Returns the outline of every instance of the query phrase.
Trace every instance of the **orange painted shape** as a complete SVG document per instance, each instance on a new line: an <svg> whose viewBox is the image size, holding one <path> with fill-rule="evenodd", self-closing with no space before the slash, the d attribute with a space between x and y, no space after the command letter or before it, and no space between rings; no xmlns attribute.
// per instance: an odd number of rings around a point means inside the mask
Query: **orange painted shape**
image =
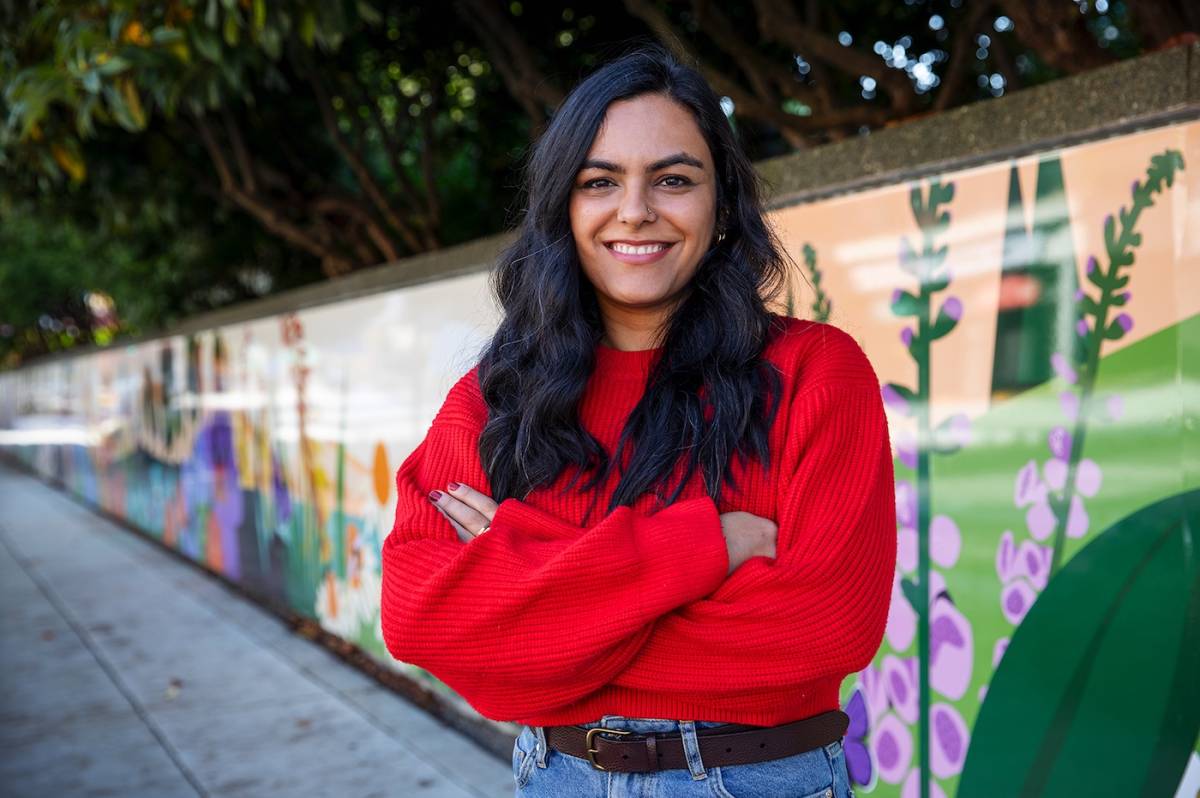
<svg viewBox="0 0 1200 798"><path fill-rule="evenodd" d="M388 460L385 446L380 442L375 446L373 469L374 485L376 496L380 505L386 505L390 497L392 475Z"/></svg>

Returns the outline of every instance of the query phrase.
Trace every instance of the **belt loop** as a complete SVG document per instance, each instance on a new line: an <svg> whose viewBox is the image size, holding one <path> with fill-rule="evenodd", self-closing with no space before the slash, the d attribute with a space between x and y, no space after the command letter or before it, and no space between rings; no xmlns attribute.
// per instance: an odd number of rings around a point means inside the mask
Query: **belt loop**
<svg viewBox="0 0 1200 798"><path fill-rule="evenodd" d="M547 768L546 760L548 753L548 744L546 738L544 727L540 726L534 726L533 729L537 740L536 753L537 757L536 761L536 765L541 768Z"/></svg>
<svg viewBox="0 0 1200 798"><path fill-rule="evenodd" d="M694 720L680 720L679 727L684 751L689 770L693 780L701 780L707 778L707 773L701 755Z"/></svg>

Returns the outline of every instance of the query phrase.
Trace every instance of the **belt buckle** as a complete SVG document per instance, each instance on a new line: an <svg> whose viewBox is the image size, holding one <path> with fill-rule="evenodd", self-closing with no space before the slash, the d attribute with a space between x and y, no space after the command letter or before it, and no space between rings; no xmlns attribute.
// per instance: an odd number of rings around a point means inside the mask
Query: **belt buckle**
<svg viewBox="0 0 1200 798"><path fill-rule="evenodd" d="M595 743L595 735L602 733L606 733L620 735L627 735L634 732L626 730L618 730L601 727L596 727L588 730L586 735L585 742L587 749L587 759L595 770L608 771L596 761L595 756L598 752L597 748L593 747Z"/></svg>

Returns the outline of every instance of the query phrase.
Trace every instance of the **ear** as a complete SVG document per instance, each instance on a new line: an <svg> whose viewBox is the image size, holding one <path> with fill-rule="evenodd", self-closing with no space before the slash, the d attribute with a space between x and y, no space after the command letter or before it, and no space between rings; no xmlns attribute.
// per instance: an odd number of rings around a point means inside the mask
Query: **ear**
<svg viewBox="0 0 1200 798"><path fill-rule="evenodd" d="M723 240L729 225L729 211L727 206L722 208L718 211L715 229L716 236L718 241Z"/></svg>

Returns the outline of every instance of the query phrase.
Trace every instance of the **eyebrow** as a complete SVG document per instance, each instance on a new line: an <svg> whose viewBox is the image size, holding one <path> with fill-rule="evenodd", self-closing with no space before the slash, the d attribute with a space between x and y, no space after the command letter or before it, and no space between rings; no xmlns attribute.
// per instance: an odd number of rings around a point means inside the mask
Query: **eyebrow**
<svg viewBox="0 0 1200 798"><path fill-rule="evenodd" d="M702 170L705 166L701 161L685 152L679 152L649 164L646 169L647 173L657 171L678 164L688 165ZM586 159L579 170L598 169L621 174L625 173L624 167L609 161L594 159Z"/></svg>

